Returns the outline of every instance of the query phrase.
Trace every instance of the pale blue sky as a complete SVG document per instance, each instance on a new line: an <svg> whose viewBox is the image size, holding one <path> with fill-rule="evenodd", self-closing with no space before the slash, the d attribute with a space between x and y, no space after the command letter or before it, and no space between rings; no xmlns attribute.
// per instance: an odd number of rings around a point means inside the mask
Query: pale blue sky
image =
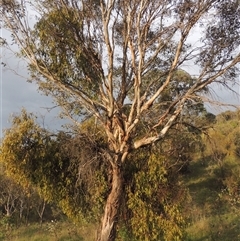
<svg viewBox="0 0 240 241"><path fill-rule="evenodd" d="M0 123L1 129L4 129L10 127L9 119L11 115L15 113L19 113L24 106L29 112L32 112L38 116L38 120L40 124L44 124L45 128L56 129L62 128L60 126L66 122L61 120L58 117L60 111L59 108L55 108L49 111L49 109L55 106L51 98L40 94L35 83L30 83L26 82L27 70L24 63L13 57L6 59L4 56L0 62L6 62L10 65L7 67L1 66L1 76L0 74L1 89L0 93L1 97L1 118Z"/></svg>

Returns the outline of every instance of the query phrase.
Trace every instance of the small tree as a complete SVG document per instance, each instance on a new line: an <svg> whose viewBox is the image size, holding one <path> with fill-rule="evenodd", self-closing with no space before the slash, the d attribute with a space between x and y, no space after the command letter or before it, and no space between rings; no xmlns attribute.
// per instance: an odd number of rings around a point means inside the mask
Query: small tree
<svg viewBox="0 0 240 241"><path fill-rule="evenodd" d="M87 126L82 125L82 132L72 136L63 132L56 134L51 133L38 125L33 114L28 114L26 110L22 110L21 115L12 117L12 127L6 130L2 145L0 150L1 158L8 173L23 186L29 185L29 181L44 199L40 198L34 191L32 194L33 203L32 205L36 210L40 218L43 214L46 201L52 201L62 208L65 213L76 221L81 217L85 216L85 220L89 220L89 217L93 217L91 221L95 221L98 216L101 204L100 200L108 188L104 185L104 181L107 177L108 168L103 161L98 151L105 146L104 140L102 139L102 135L92 134ZM86 129L88 136L84 133L84 129Z"/></svg>
<svg viewBox="0 0 240 241"><path fill-rule="evenodd" d="M239 47L240 43L240 9L238 0L199 0L195 1L183 0L170 1L166 0L134 0L130 1L122 0L89 0L34 1L34 2L9 0L2 2L0 10L4 26L12 33L13 43L17 43L21 49L21 57L28 61L30 71L34 80L39 84L39 88L47 94L51 94L62 108L67 116L74 120L76 116L82 116L93 115L104 129L108 142L107 147L101 149L106 164L111 170L110 189L107 197L98 239L100 241L115 240L116 228L120 206L121 198L124 192L124 184L123 177L125 164L132 161L128 157L134 150L161 141L172 126L181 120L180 116L190 105L195 106L203 97L199 93L212 83L216 82L228 87L228 83L234 82L237 75L237 65L240 61ZM176 78L175 74L178 69L192 61L199 70L198 76L187 83L183 81L181 75ZM188 42L192 31L197 29L202 32L202 37L197 46ZM35 26L31 26L28 19L30 8L35 10L37 19ZM173 95L169 98L164 99L164 94L170 90ZM139 133L139 128L144 122L144 129Z"/></svg>

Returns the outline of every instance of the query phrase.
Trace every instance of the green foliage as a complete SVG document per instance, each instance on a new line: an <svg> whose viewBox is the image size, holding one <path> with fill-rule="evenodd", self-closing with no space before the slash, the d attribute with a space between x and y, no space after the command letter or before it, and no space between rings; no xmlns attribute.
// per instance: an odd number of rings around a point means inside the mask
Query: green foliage
<svg viewBox="0 0 240 241"><path fill-rule="evenodd" d="M14 178L21 184L26 186L32 184L45 199L57 203L68 216L80 221L98 218L101 212L105 196L109 187L105 184L107 177L107 171L108 167L101 164L101 159L99 153L99 149L103 143L100 136L95 136L96 139L90 139L91 133L87 135L82 132L81 135L71 136L61 132L56 135L48 132L35 123L35 118L24 110L19 116L15 116L12 121L13 125L10 129L6 130L1 149L1 159L5 166L7 173Z"/></svg>
<svg viewBox="0 0 240 241"><path fill-rule="evenodd" d="M118 229L116 240L119 241L138 241L138 239L136 239L130 230L129 226L126 225L129 225L125 223L125 224L120 222Z"/></svg>
<svg viewBox="0 0 240 241"><path fill-rule="evenodd" d="M66 85L69 85L77 89L79 88L91 95L97 97L100 78L102 77L102 72L100 63L96 51L96 47L92 42L88 44L88 40L84 33L84 15L79 13L79 10L69 7L68 8L62 7L63 8L55 9L44 15L36 24L32 34L36 44L32 47L37 59L39 65L47 68L49 73L53 74L56 80ZM46 79L47 82L45 82L39 87L47 93L52 91L56 93L55 87L51 86L50 81ZM32 64L31 68L33 73L37 74L37 71ZM68 96L61 93L62 95L66 97Z"/></svg>
<svg viewBox="0 0 240 241"><path fill-rule="evenodd" d="M27 181L26 178L29 178L34 175L34 179L41 178L37 175L38 166L36 162L44 156L45 148L45 141L43 137L45 133L41 135L41 130L38 125L34 121L34 117L26 112L26 110L23 110L20 116L13 117L12 122L12 128L5 131L5 137L1 147L1 159L4 163L7 173L15 175L17 181L23 184L27 185Z"/></svg>
<svg viewBox="0 0 240 241"><path fill-rule="evenodd" d="M129 187L127 192L128 196L127 206L130 209L131 215L130 223L132 232L137 239L138 240L181 240L183 233L184 220L180 211L183 200L186 196L184 194L184 190L177 185L177 183L173 183L168 174L164 163L166 160L162 157L154 155L151 155L146 162L145 167L135 174L134 177L133 186Z"/></svg>

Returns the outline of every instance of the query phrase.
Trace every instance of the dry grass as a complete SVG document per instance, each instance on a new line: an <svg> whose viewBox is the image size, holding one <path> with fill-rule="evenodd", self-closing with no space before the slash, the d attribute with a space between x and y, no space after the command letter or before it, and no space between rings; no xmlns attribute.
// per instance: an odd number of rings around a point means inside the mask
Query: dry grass
<svg viewBox="0 0 240 241"><path fill-rule="evenodd" d="M27 241L25 240L34 241L90 241L94 241L96 238L96 228L92 225L81 226L77 226L72 223L68 222L47 222L49 223L44 223L42 227L38 224L32 224L29 226L25 226L18 228L13 227L7 230L3 227L1 227L0 232L0 241Z"/></svg>

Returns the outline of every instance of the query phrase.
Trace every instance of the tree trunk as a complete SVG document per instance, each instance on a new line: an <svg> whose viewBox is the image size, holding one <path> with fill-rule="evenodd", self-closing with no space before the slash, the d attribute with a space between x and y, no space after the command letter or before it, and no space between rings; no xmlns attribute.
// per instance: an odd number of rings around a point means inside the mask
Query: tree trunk
<svg viewBox="0 0 240 241"><path fill-rule="evenodd" d="M123 190L123 182L122 171L120 167L116 166L114 168L113 166L112 181L112 188L107 200L102 220L101 229L99 234L98 241L114 241L116 237L116 228L120 206L120 202Z"/></svg>

